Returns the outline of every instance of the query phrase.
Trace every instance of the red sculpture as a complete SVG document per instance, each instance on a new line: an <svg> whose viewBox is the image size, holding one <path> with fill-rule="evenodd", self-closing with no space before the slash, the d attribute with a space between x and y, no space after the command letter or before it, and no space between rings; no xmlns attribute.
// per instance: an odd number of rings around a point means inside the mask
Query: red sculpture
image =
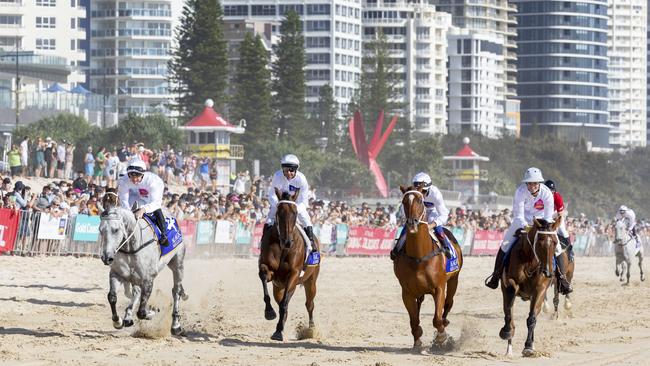
<svg viewBox="0 0 650 366"><path fill-rule="evenodd" d="M382 135L381 131L383 126L384 116L384 111L382 110L379 115L372 139L367 145L363 119L359 111L355 112L353 119L350 120L349 127L349 131L352 145L358 160L369 168L375 177L375 183L379 191L384 198L388 197L388 188L380 168L376 161L378 155L382 149L394 127L397 121L397 116L393 117L386 131Z"/></svg>

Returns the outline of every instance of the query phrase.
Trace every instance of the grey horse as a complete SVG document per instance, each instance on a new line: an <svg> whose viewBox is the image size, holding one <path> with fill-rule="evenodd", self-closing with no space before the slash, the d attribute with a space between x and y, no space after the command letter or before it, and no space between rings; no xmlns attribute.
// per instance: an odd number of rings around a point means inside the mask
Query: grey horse
<svg viewBox="0 0 650 366"><path fill-rule="evenodd" d="M139 301L139 307L137 313L138 319L151 319L156 313L152 310L147 308L147 303L152 292L154 279L161 270L167 265L173 273L173 305L171 333L180 336L183 332L180 322L179 304L181 298L186 301L187 297L182 286L185 247L184 243L180 243L173 251L162 257L160 255L160 249L151 225L144 219L137 220L131 211L120 207L109 207L102 213L99 229L101 244L101 258L104 264L110 266L109 279L110 287L108 295L108 301L111 307L113 326L117 329L134 325L132 310L134 305ZM130 298L130 302L126 309L123 321L118 315L116 310L117 296L116 292L120 285L124 283L125 295Z"/></svg>
<svg viewBox="0 0 650 366"><path fill-rule="evenodd" d="M642 266L643 258L643 248L636 248L636 240L628 231L625 223L621 220L617 220L615 226L615 237L613 242L615 251L616 263L616 268L615 272L616 276L620 276L619 281L624 282L624 275L626 275L627 280L624 285L629 285L630 279L631 261L633 256L638 257L638 263L640 271L640 278L643 282L645 278Z"/></svg>

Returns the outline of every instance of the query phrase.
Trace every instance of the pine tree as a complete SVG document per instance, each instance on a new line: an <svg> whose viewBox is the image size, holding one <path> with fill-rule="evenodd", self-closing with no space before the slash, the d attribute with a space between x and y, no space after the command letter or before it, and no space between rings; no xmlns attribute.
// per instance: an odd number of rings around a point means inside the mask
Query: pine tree
<svg viewBox="0 0 650 366"><path fill-rule="evenodd" d="M217 108L221 108L226 102L225 92L227 83L228 60L226 42L223 35L223 13L219 0L187 0L182 11L181 22L176 31L177 48L173 52L173 56L169 63L171 91L177 95L175 108L183 115L188 117L196 114L203 106L206 99L210 98L214 100Z"/></svg>
<svg viewBox="0 0 650 366"><path fill-rule="evenodd" d="M232 113L235 122L243 118L246 122L246 131L239 139L245 146L247 158L252 159L259 158L259 155L264 154L268 139L273 137L275 132L271 124L272 118L270 81L271 75L269 68L269 55L260 36L255 36L251 33L247 32L240 46L240 58L234 81L234 96L231 101Z"/></svg>
<svg viewBox="0 0 650 366"><path fill-rule="evenodd" d="M309 127L305 121L305 77L304 72L305 62L304 39L300 17L293 11L288 11L280 27L280 41L274 48L276 59L272 67L274 79L273 83L275 118L281 136L289 136L291 140L305 142L309 133Z"/></svg>
<svg viewBox="0 0 650 366"><path fill-rule="evenodd" d="M324 137L328 138L328 145L327 150L329 151L338 152L339 142L338 129L339 125L339 121L337 118L337 105L333 94L333 90L328 83L320 88L319 94L318 111L317 118L320 124L325 124L321 126L322 130L320 132Z"/></svg>

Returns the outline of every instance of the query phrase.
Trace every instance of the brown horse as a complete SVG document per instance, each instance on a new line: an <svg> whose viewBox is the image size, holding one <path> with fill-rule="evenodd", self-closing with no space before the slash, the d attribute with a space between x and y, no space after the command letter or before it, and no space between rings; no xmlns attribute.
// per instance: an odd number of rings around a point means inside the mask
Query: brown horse
<svg viewBox="0 0 650 366"><path fill-rule="evenodd" d="M572 279L574 274L575 264L575 258L573 262L569 262L568 256L565 249L558 257L558 260L564 261L564 268L566 268L565 276L568 282L572 284ZM555 320L559 319L559 290L558 280L556 279L550 283L554 288L554 297L553 299L554 311L552 315ZM565 299L564 306L565 310L569 310L573 307L570 298L570 294L566 294ZM548 305L545 297L543 307L544 312L548 312Z"/></svg>
<svg viewBox="0 0 650 366"><path fill-rule="evenodd" d="M508 341L507 355L512 356L512 341L515 331L512 308L517 295L525 301L531 301L527 324L528 332L525 347L522 353L526 357L534 355L534 350L533 346L536 321L546 295L546 291L553 277L554 270L553 265L554 251L558 241L557 230L561 221L560 217L555 223L550 224L543 220L534 219L534 224L528 232L522 231L517 242L512 247L509 256L509 263L502 274L501 287L503 298L503 305L505 326L498 332L501 338Z"/></svg>
<svg viewBox="0 0 650 366"><path fill-rule="evenodd" d="M411 330L414 340L413 348L419 348L422 344L420 339L423 333L420 323L420 309L425 295L429 294L433 296L435 303L435 310L433 325L437 331L434 343L440 345L448 339L444 328L449 324L447 317L453 305L453 298L457 290L459 273L462 268L463 260L461 249L456 240L450 232L445 232L453 244L458 257L459 270L451 273L446 273L446 259L439 244L434 244L426 221L422 221L426 214L421 186L417 188L412 187L399 187L403 194L402 203L406 219L406 237L404 254L398 255L394 262L394 272L402 288L402 296L403 302L409 314Z"/></svg>
<svg viewBox="0 0 650 366"><path fill-rule="evenodd" d="M297 228L297 207L295 202L300 192L298 191L292 197L287 193L282 193L276 189L276 194L279 200L277 208L275 224L271 227L266 227L261 242L261 250L259 260L259 276L262 282L265 306L265 319L270 320L276 319L276 313L271 305L267 287L267 282L273 281L273 292L275 300L279 307L280 316L277 323L276 330L271 339L279 341L284 341L283 331L288 314L289 302L294 293L296 286L300 284L304 285L306 297L306 306L309 317L309 328L314 329L313 311L316 292L316 283L321 265L310 266L305 270L304 275L300 276L305 260L305 241Z"/></svg>

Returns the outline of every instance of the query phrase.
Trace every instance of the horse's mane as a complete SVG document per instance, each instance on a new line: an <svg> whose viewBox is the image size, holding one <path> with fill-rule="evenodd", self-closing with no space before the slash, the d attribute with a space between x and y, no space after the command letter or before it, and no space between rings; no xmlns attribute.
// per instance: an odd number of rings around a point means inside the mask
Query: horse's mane
<svg viewBox="0 0 650 366"><path fill-rule="evenodd" d="M281 194L280 200L291 200L292 197L291 196L289 193L290 192L282 192L282 196Z"/></svg>

